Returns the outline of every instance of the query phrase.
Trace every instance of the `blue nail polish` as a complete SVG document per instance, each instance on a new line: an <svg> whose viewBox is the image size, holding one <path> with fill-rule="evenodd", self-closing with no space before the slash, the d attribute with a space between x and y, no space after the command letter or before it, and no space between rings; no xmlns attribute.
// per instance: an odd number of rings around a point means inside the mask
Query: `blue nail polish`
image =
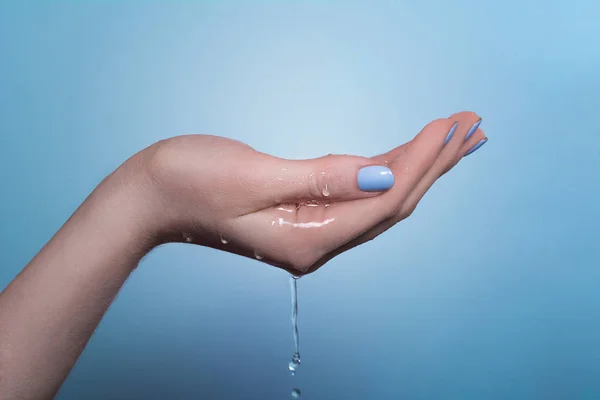
<svg viewBox="0 0 600 400"><path fill-rule="evenodd" d="M468 132L465 138L465 141L469 139L476 131L480 125L482 121L481 117L471 128Z"/></svg>
<svg viewBox="0 0 600 400"><path fill-rule="evenodd" d="M444 145L448 143L452 137L457 128L458 124L458 122L455 122L452 126L449 132L448 133L444 143Z"/></svg>
<svg viewBox="0 0 600 400"><path fill-rule="evenodd" d="M464 155L467 156L471 154L481 147L482 146L489 140L487 139L488 138L484 139L479 142Z"/></svg>
<svg viewBox="0 0 600 400"><path fill-rule="evenodd" d="M360 169L358 173L358 186L361 191L384 191L390 189L394 183L394 177L392 172L389 168L382 166L368 166Z"/></svg>

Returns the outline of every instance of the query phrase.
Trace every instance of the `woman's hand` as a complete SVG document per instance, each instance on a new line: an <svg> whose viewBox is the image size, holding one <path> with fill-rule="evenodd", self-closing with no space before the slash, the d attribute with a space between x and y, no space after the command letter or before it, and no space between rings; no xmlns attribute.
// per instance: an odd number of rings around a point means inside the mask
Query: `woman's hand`
<svg viewBox="0 0 600 400"><path fill-rule="evenodd" d="M429 187L464 156L478 149L486 140L479 127L479 119L474 113L461 113L430 123L410 142L377 157L331 156L306 161L289 161L262 154L239 142L212 136L195 135L178 137L158 143L138 153L102 182L38 254L0 294L0 397L47 399L55 395L119 289L143 256L155 245L172 241L193 242L261 260L299 275L311 272L339 253L373 238L410 214Z"/></svg>
<svg viewBox="0 0 600 400"><path fill-rule="evenodd" d="M150 217L153 221L152 239L159 243L178 241L195 243L254 258L285 269L297 275L313 272L337 254L373 238L410 215L423 195L439 177L450 169L466 154L486 140L479 126L480 118L473 113L465 112L431 122L413 140L386 153L372 158L343 155L332 155L310 160L285 160L261 153L240 142L214 136L198 135L179 136L158 143L142 151L128 162L137 165L151 188L152 210Z"/></svg>

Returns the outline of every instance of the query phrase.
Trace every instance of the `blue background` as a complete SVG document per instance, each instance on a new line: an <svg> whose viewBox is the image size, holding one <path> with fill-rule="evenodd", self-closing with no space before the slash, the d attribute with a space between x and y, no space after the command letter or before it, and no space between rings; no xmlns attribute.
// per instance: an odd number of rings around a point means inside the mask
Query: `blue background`
<svg viewBox="0 0 600 400"><path fill-rule="evenodd" d="M600 5L594 1L438 1L415 2L132 2L0 2L0 252L0 287L5 287L65 221L99 181L133 153L160 139L182 133L212 133L241 140L264 152L291 158L316 157L330 152L373 155L407 141L430 120L469 108L481 114L489 142L436 184L411 217L376 240L337 257L318 272L299 281L302 370L292 379L286 369L293 350L287 275L283 272L233 255L189 245L168 245L152 252L129 279L60 392L58 399L286 399L294 385L301 388L306 399L600 399L600 250L598 230L600 223Z"/></svg>

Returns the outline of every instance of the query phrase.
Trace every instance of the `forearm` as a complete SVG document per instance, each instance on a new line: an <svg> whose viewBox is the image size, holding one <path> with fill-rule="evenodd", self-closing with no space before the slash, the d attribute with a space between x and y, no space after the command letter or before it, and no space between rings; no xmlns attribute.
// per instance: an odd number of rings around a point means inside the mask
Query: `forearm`
<svg viewBox="0 0 600 400"><path fill-rule="evenodd" d="M126 178L126 173L118 170L97 188L41 251L0 295L0 399L44 399L53 397L68 374L111 302L126 279L152 244L145 216L149 211L146 204L140 204L140 191L144 190L144 185Z"/></svg>

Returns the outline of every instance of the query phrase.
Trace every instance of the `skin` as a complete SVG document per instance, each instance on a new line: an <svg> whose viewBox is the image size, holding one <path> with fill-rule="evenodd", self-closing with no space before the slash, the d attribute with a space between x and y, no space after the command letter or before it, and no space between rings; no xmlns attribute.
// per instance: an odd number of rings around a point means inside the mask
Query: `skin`
<svg viewBox="0 0 600 400"><path fill-rule="evenodd" d="M334 154L313 160L291 161L260 153L239 142L215 136L201 135L180 136L156 143L130 158L98 186L56 234L0 295L0 399L50 399L55 396L118 291L142 258L154 247L168 242L188 242L254 258L257 253L261 261L299 275L313 272L338 254L374 238L411 214L422 197L435 181L459 162L468 150L485 137L480 128L465 142L466 133L480 117L471 112L463 112L430 123L411 141L384 154L370 158ZM357 170L366 165L386 165L394 172L395 185L386 192L361 192L357 184ZM445 136L456 121L458 127L450 142L444 145ZM307 201L320 203L315 207L305 205Z"/></svg>

